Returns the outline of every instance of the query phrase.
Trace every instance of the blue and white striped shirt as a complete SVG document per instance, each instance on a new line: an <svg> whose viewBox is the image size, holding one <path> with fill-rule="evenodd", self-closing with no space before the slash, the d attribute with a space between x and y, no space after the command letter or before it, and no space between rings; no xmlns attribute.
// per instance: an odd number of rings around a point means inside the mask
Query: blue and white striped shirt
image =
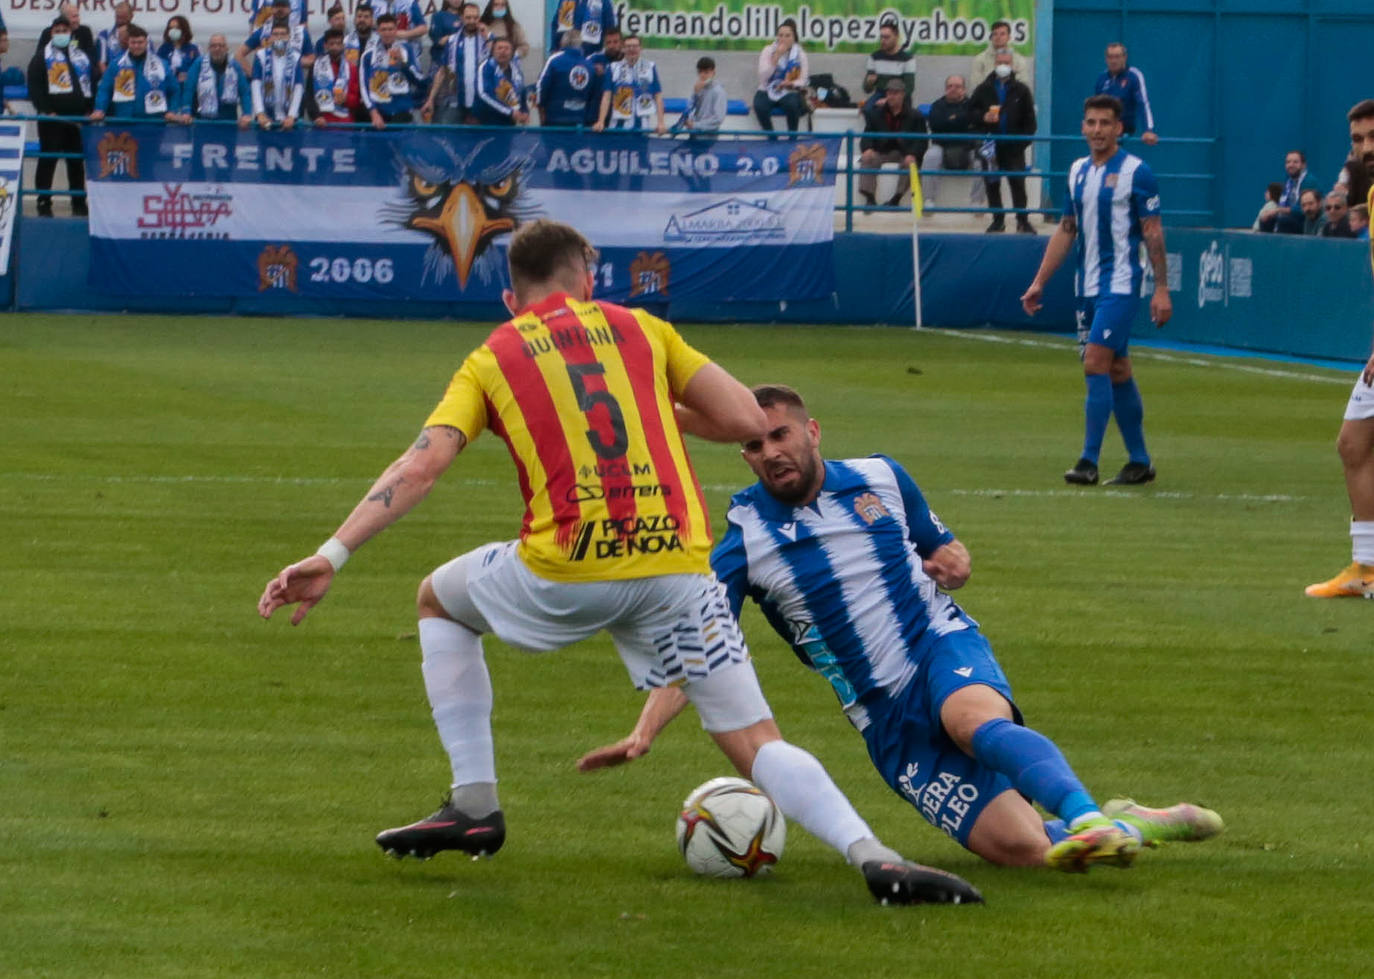
<svg viewBox="0 0 1374 979"><path fill-rule="evenodd" d="M1077 224L1076 253L1078 265L1075 281L1075 295L1089 298L1101 295L1140 295L1143 268L1141 220L1161 214L1158 184L1147 163L1122 149L1101 165L1094 165L1090 156L1075 160L1069 172L1069 193L1066 198L1065 216L1074 218Z"/></svg>
<svg viewBox="0 0 1374 979"><path fill-rule="evenodd" d="M815 502L797 509L774 498L758 483L732 497L727 532L712 554L712 568L726 588L732 610L737 616L746 596L756 599L773 628L788 642L803 663L822 675L830 684L851 722L861 731L869 725L868 707L883 698L896 698L914 679L933 640L941 635L978 626L922 571L922 560L955 538L930 510L916 484L900 465L883 455L826 463L823 487Z"/></svg>

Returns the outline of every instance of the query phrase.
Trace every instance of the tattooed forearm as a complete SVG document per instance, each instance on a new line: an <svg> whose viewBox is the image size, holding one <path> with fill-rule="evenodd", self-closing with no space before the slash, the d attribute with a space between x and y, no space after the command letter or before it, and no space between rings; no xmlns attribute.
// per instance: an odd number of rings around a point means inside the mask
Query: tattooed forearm
<svg viewBox="0 0 1374 979"><path fill-rule="evenodd" d="M1147 254L1152 267L1157 287L1167 285L1167 256L1163 232L1158 222L1152 222L1143 228Z"/></svg>
<svg viewBox="0 0 1374 979"><path fill-rule="evenodd" d="M1061 220L1059 228L1069 234L1074 235L1077 231L1077 225L1076 218L1072 215L1066 215Z"/></svg>
<svg viewBox="0 0 1374 979"><path fill-rule="evenodd" d="M381 502L386 509L391 507L396 491L405 481L404 478L398 478L388 485L381 488L367 497L367 502Z"/></svg>

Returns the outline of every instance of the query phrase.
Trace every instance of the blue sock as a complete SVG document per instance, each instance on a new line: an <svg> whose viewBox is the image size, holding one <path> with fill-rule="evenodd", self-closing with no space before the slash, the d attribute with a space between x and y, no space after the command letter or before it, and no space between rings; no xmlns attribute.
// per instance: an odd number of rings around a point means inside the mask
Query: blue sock
<svg viewBox="0 0 1374 979"><path fill-rule="evenodd" d="M1105 374L1087 374L1085 378L1087 393L1085 404L1085 435L1082 457L1096 463L1099 457L1106 430L1113 410L1113 401L1110 377Z"/></svg>
<svg viewBox="0 0 1374 979"><path fill-rule="evenodd" d="M1128 453L1130 461L1149 465L1150 457L1146 449L1143 431L1143 403L1135 379L1131 377L1121 384L1112 384L1112 394L1115 417Z"/></svg>
<svg viewBox="0 0 1374 979"><path fill-rule="evenodd" d="M1078 818L1098 810L1098 806L1071 769L1067 761L1054 743L1039 733L1001 717L984 723L974 733L972 744L974 758L986 766L1007 776L1017 790L1069 824Z"/></svg>

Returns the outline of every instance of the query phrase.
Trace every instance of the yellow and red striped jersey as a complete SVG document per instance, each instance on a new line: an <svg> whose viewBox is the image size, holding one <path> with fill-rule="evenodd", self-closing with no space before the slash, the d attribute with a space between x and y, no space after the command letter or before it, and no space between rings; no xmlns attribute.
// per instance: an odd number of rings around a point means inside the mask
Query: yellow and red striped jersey
<svg viewBox="0 0 1374 979"><path fill-rule="evenodd" d="M647 313L602 302L581 302L557 292L497 328L463 363L426 424L457 427L471 442L486 427L506 441L526 506L518 553L532 572L555 581L587 581L708 572L712 533L705 502L672 410L675 399L708 358L688 345L670 324Z"/></svg>

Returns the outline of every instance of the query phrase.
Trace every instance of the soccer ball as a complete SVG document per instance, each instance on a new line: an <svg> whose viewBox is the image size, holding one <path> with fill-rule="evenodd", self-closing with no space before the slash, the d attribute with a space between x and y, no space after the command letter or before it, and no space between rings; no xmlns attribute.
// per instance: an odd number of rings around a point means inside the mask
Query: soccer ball
<svg viewBox="0 0 1374 979"><path fill-rule="evenodd" d="M689 867L697 874L714 877L752 877L769 872L782 855L786 836L786 820L771 799L749 781L735 777L718 777L696 788L685 800L677 820L676 835L678 847Z"/></svg>

